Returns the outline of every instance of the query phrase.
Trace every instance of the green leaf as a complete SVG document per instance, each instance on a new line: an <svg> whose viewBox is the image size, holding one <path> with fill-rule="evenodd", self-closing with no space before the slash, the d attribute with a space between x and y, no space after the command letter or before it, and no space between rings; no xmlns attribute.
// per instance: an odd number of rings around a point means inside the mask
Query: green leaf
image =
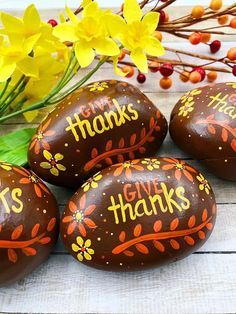
<svg viewBox="0 0 236 314"><path fill-rule="evenodd" d="M7 134L2 136L0 136L0 160L6 162L21 166L23 166L27 164L27 156L28 146L30 141L36 130L35 128L28 128L26 129L21 129Z"/></svg>

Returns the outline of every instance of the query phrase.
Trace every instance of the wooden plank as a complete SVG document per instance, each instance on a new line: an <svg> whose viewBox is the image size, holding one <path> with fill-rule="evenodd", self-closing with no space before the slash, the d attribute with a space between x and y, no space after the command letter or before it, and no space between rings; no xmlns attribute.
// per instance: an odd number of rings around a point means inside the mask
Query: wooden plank
<svg viewBox="0 0 236 314"><path fill-rule="evenodd" d="M205 243L203 247L199 249L199 252L236 252L236 241L235 243L236 235L236 227L235 229L236 221L236 217L235 213L236 205L228 204L221 205L221 203L218 207L217 218L215 227L213 232L208 241ZM67 252L62 243L60 238L54 250L54 253L65 253ZM60 206L61 212L63 212L65 205Z"/></svg>
<svg viewBox="0 0 236 314"><path fill-rule="evenodd" d="M234 313L236 308L236 254L222 255L205 254L201 255L194 254L182 261L160 268L156 268L146 271L133 272L127 273L107 272L91 269L75 261L72 257L63 255L50 257L50 260L29 276L18 283L9 287L0 289L0 312L61 313L129 313L139 314L148 313L162 314L177 313L187 314L218 313Z"/></svg>

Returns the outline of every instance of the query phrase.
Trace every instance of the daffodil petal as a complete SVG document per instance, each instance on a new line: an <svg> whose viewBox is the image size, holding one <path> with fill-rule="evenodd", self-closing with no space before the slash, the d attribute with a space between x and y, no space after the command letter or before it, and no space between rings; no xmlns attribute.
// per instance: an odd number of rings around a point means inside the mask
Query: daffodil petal
<svg viewBox="0 0 236 314"><path fill-rule="evenodd" d="M96 16L96 13L99 9L98 3L96 1L92 1L94 2L89 3L85 6L83 12L82 10L82 15L83 17L92 16Z"/></svg>
<svg viewBox="0 0 236 314"><path fill-rule="evenodd" d="M92 3L93 0L83 0L81 4L81 5L84 9L85 7L86 6L91 3Z"/></svg>
<svg viewBox="0 0 236 314"><path fill-rule="evenodd" d="M100 39L94 46L94 47L99 54L107 56L116 56L120 51L118 45L110 38L103 38L105 39Z"/></svg>
<svg viewBox="0 0 236 314"><path fill-rule="evenodd" d="M52 157L52 155L49 151L45 150L44 149L43 154L46 160L50 160Z"/></svg>
<svg viewBox="0 0 236 314"><path fill-rule="evenodd" d="M157 12L150 12L146 14L143 18L142 22L146 24L150 33L152 34L156 29L158 25L159 21L159 16L161 15Z"/></svg>
<svg viewBox="0 0 236 314"><path fill-rule="evenodd" d="M23 31L23 24L22 20L7 13L3 12L1 12L1 17L2 23L5 28L7 32L20 33Z"/></svg>
<svg viewBox="0 0 236 314"><path fill-rule="evenodd" d="M23 50L24 50L26 54L30 54L37 42L41 36L41 34L40 33L29 37L24 41L23 46Z"/></svg>
<svg viewBox="0 0 236 314"><path fill-rule="evenodd" d="M89 66L93 61L95 56L93 49L87 46L81 42L75 44L75 54L77 59L79 63L82 68Z"/></svg>
<svg viewBox="0 0 236 314"><path fill-rule="evenodd" d="M17 67L25 76L30 77L38 78L39 72L39 70L36 63L35 62L34 58L29 57L25 57L25 58L17 63Z"/></svg>
<svg viewBox="0 0 236 314"><path fill-rule="evenodd" d="M7 64L2 64L0 67L0 82L4 82L8 80L7 79L11 77L16 68L16 64L14 63L9 63Z"/></svg>
<svg viewBox="0 0 236 314"><path fill-rule="evenodd" d="M147 45L145 47L146 53L152 56L161 56L165 54L165 50L160 41L157 39L153 37L151 37L147 43Z"/></svg>
<svg viewBox="0 0 236 314"><path fill-rule="evenodd" d="M80 247L82 247L84 242L82 238L83 237L78 236L76 239L77 242Z"/></svg>
<svg viewBox="0 0 236 314"><path fill-rule="evenodd" d="M146 56L141 48L139 48L131 52L130 56L135 65L136 65L141 72L147 73L148 71L147 57Z"/></svg>
<svg viewBox="0 0 236 314"><path fill-rule="evenodd" d="M41 24L41 20L38 12L34 4L31 4L31 5L27 7L24 13L23 19L26 30L28 30L31 32L36 32L39 28Z"/></svg>
<svg viewBox="0 0 236 314"><path fill-rule="evenodd" d="M108 14L106 18L106 23L109 34L114 38L120 39L126 32L126 28L127 26L123 18L120 16L116 14Z"/></svg>
<svg viewBox="0 0 236 314"><path fill-rule="evenodd" d="M39 111L37 110L32 110L34 111L30 111L23 113L23 114L25 118L28 123L32 122L38 115ZM21 108L25 108L25 106L24 106Z"/></svg>
<svg viewBox="0 0 236 314"><path fill-rule="evenodd" d="M72 22L73 24L77 25L79 21L77 17L71 9L67 6L66 7L66 12L69 18Z"/></svg>
<svg viewBox="0 0 236 314"><path fill-rule="evenodd" d="M66 22L58 25L53 29L53 35L58 38L63 42L67 41L76 42L78 39L75 33L75 30L72 24Z"/></svg>
<svg viewBox="0 0 236 314"><path fill-rule="evenodd" d="M125 77L128 72L126 73L121 70L118 66L118 60L119 62L118 57L119 56L117 56L113 58L113 61L114 71L118 76Z"/></svg>
<svg viewBox="0 0 236 314"><path fill-rule="evenodd" d="M124 3L124 8L123 13L124 17L128 24L130 24L135 21L141 21L142 16L142 12L138 3L136 0L125 0Z"/></svg>

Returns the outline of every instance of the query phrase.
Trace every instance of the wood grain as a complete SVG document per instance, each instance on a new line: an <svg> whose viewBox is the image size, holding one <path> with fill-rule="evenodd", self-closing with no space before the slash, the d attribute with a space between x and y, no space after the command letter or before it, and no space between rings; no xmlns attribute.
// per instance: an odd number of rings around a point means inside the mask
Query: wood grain
<svg viewBox="0 0 236 314"><path fill-rule="evenodd" d="M177 262L166 267L144 271L126 273L98 271L87 267L77 262L70 256L63 255L51 256L50 260L28 277L16 284L4 289L0 289L0 312L61 313L125 313L144 314L159 313L163 314L178 313L188 314L219 313L234 313L236 308L236 254L230 254L195 254L182 261Z"/></svg>

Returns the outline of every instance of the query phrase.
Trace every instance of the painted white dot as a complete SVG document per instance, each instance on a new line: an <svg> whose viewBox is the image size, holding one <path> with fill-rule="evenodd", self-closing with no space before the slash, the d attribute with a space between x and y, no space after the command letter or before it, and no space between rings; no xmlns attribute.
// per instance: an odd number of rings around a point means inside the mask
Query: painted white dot
<svg viewBox="0 0 236 314"><path fill-rule="evenodd" d="M113 235L113 233L110 234Z"/></svg>
<svg viewBox="0 0 236 314"><path fill-rule="evenodd" d="M75 177L78 177L78 174L75 174Z"/></svg>
<svg viewBox="0 0 236 314"><path fill-rule="evenodd" d="M221 146L217 149L222 150L222 147Z"/></svg>
<svg viewBox="0 0 236 314"><path fill-rule="evenodd" d="M189 134L188 137L191 138L191 134Z"/></svg>
<svg viewBox="0 0 236 314"><path fill-rule="evenodd" d="M108 260L106 263L107 264L109 264Z"/></svg>
<svg viewBox="0 0 236 314"><path fill-rule="evenodd" d="M101 238L99 237L98 236L97 241L101 241Z"/></svg>
<svg viewBox="0 0 236 314"><path fill-rule="evenodd" d="M105 192L102 193L105 197L106 193Z"/></svg>
<svg viewBox="0 0 236 314"><path fill-rule="evenodd" d="M68 143L65 143L64 146L67 147L68 147Z"/></svg>
<svg viewBox="0 0 236 314"><path fill-rule="evenodd" d="M228 161L226 158L225 160L226 164Z"/></svg>
<svg viewBox="0 0 236 314"><path fill-rule="evenodd" d="M123 263L120 263L120 266L123 266Z"/></svg>
<svg viewBox="0 0 236 314"><path fill-rule="evenodd" d="M45 215L47 211L44 209L43 212Z"/></svg>

